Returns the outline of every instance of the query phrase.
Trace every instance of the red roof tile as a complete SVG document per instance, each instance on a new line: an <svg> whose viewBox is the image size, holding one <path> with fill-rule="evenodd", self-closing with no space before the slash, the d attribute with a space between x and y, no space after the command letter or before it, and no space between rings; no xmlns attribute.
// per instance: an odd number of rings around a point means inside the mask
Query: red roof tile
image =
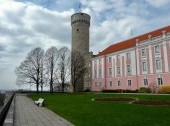
<svg viewBox="0 0 170 126"><path fill-rule="evenodd" d="M154 31L141 35L127 40L114 44L105 49L101 52L99 52L99 54L97 56L105 55L115 52L129 48L136 46L137 40L136 42L137 38L139 42L142 41L149 39L148 35L149 36L150 34L151 38L162 35L163 33L161 32L165 31L166 33L169 32L170 32L170 26L165 26L167 27L164 27Z"/></svg>

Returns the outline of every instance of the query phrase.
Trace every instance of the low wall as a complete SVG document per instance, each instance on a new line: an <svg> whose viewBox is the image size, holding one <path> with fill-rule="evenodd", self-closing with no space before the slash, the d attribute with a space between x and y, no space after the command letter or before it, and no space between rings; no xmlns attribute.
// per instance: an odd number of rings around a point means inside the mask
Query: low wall
<svg viewBox="0 0 170 126"><path fill-rule="evenodd" d="M12 125L8 125L7 123L6 124L4 123L6 119L6 122L13 122L14 121L8 121L8 118L6 117L11 117L9 118L13 117L11 118L15 117L13 115L14 113L13 109L14 111L14 99L15 93L11 93L10 97L5 100L5 105L3 106L1 111L0 112L0 126L4 126L3 125L7 126L11 126L14 124L12 123ZM12 113L13 113L13 114L9 114Z"/></svg>

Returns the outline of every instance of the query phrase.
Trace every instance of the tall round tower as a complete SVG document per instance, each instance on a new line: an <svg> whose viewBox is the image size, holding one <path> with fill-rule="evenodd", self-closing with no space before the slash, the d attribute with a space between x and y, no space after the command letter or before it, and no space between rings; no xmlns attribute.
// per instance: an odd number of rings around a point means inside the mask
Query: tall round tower
<svg viewBox="0 0 170 126"><path fill-rule="evenodd" d="M78 52L84 57L85 61L85 66L87 69L89 71L90 68L87 68L88 65L89 67L90 59L91 59L89 51L89 34L90 20L90 16L88 14L79 12L81 13L76 13L71 16L72 35L72 52ZM75 91L82 91L90 88L90 80L89 73L90 72L86 72L80 78L79 76L78 84L75 89L77 90Z"/></svg>
<svg viewBox="0 0 170 126"><path fill-rule="evenodd" d="M89 53L89 34L90 20L90 16L88 14L84 13L76 13L72 15L71 18L72 34L72 51L78 51L82 53L84 55L88 55Z"/></svg>

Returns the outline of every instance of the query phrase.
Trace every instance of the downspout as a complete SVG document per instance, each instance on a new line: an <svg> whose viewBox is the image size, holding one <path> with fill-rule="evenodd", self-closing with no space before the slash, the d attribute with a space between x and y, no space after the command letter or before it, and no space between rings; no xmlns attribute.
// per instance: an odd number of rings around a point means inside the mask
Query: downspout
<svg viewBox="0 0 170 126"><path fill-rule="evenodd" d="M136 75L137 87L137 91L138 89L138 72L137 67L138 69L137 58L137 50L138 42L136 43L135 52L135 58L136 70Z"/></svg>
<svg viewBox="0 0 170 126"><path fill-rule="evenodd" d="M105 90L106 88L106 55L104 55L104 72L105 76L104 74L105 84Z"/></svg>

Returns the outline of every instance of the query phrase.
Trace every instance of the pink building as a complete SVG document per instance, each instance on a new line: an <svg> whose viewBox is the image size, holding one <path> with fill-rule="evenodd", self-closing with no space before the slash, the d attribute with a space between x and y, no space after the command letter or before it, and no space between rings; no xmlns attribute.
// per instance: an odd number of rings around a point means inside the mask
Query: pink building
<svg viewBox="0 0 170 126"><path fill-rule="evenodd" d="M91 91L100 91L104 89L126 89L135 90L141 87L147 87L151 83L156 83L159 85L170 85L170 26L168 26L163 28L144 34L116 44L114 44L105 49L92 59L92 82Z"/></svg>

